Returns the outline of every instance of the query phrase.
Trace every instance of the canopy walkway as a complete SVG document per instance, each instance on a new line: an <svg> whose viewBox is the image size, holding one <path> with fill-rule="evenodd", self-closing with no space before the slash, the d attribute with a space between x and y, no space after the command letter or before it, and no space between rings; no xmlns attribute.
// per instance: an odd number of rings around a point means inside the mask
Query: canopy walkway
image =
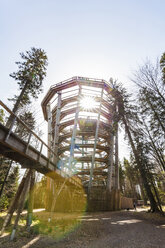
<svg viewBox="0 0 165 248"><path fill-rule="evenodd" d="M62 181L67 177L66 184L72 184L79 187L81 186L79 178L73 177L71 178L61 170L57 168L57 165L53 161L55 157L54 151L38 136L8 108L1 100L0 102L0 106L12 116L13 120L9 128L7 128L5 124L0 123L0 154L21 164L22 168L27 168L34 169L42 174L46 174L50 177L55 178ZM26 137L19 137L16 133L16 129L13 127L19 123L25 129L28 134ZM49 157L44 154L44 150L49 156ZM36 144L37 141L37 146L31 144Z"/></svg>

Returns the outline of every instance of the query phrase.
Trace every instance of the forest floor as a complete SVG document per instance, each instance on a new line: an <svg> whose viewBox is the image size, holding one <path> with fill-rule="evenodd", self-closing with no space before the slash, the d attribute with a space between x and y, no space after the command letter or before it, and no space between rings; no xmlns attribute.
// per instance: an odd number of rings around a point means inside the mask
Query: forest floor
<svg viewBox="0 0 165 248"><path fill-rule="evenodd" d="M50 213L43 211L39 211L34 214L33 223L31 234L27 233L24 228L25 220L25 215L23 214L21 221L20 220L16 237L14 241L9 241L10 236L8 231L11 231L11 225L0 239L0 248L165 248L165 217L152 213L147 213L145 209L139 208L136 210L109 212L87 213L82 214L78 213L56 213L51 216ZM0 219L1 226L2 225L3 215Z"/></svg>

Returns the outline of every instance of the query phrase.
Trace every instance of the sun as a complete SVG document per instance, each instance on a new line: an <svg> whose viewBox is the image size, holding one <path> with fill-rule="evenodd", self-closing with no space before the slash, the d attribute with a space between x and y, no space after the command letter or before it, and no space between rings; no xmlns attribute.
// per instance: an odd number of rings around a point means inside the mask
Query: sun
<svg viewBox="0 0 165 248"><path fill-rule="evenodd" d="M87 96L83 97L80 101L80 105L84 110L88 110L96 108L97 104L97 103L94 98L89 96Z"/></svg>

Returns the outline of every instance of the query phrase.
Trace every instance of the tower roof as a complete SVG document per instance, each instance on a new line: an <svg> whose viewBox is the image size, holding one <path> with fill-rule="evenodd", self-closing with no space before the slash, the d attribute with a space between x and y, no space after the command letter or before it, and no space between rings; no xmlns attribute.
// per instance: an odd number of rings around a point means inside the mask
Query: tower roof
<svg viewBox="0 0 165 248"><path fill-rule="evenodd" d="M48 104L57 92L61 91L65 89L67 89L77 85L82 85L94 87L101 88L105 87L104 88L109 94L112 90L112 89L109 83L106 81L102 79L97 79L82 77L76 76L56 84L52 86L51 86L43 100L41 104L45 120L49 119L48 118L46 108Z"/></svg>

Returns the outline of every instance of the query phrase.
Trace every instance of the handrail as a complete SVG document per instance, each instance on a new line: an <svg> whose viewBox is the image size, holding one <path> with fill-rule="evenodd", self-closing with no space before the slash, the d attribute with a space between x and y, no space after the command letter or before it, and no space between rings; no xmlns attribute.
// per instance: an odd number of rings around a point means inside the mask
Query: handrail
<svg viewBox="0 0 165 248"><path fill-rule="evenodd" d="M74 76L76 77L72 77L66 80L60 82L56 84L51 86L50 89L54 88L54 86L57 86L62 85L70 81L77 80L82 81L80 80L85 80L99 82L105 82L109 84L108 82L102 79L90 78L86 77Z"/></svg>
<svg viewBox="0 0 165 248"><path fill-rule="evenodd" d="M29 135L27 144L25 152L26 153L28 149L30 141L31 136L34 135L41 143L40 151L39 152L38 161L43 154L42 153L42 148L44 144L48 149L50 152L49 156L47 156L48 162L48 166L50 162L55 166L56 166L54 162L52 161L51 160L51 155L54 154L53 159L56 155L52 149L37 135L22 121L19 117L15 114L0 100L0 106L2 106L10 115L14 116L14 119L9 129L9 131L6 139L4 140L8 139L12 131L12 126L13 128L14 123L16 120L22 124L29 132ZM65 172L61 170L60 171L60 175L67 178L64 180L69 180L70 183L75 183L81 187L81 183L80 183L78 178L68 178L69 175Z"/></svg>
<svg viewBox="0 0 165 248"><path fill-rule="evenodd" d="M44 145L50 150L48 151L50 151L55 155L54 151L37 135L35 135L37 134L33 132L21 119L8 108L0 99L0 104L4 109L18 120L29 132L30 135L30 133L32 134Z"/></svg>

